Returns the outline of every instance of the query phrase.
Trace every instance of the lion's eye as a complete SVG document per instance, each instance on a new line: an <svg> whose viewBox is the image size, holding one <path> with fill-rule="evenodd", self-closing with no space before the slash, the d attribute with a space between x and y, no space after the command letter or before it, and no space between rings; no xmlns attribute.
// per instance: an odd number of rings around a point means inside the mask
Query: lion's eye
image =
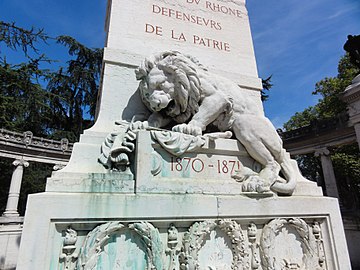
<svg viewBox="0 0 360 270"><path fill-rule="evenodd" d="M165 82L160 83L158 85L158 89L163 89L165 86Z"/></svg>

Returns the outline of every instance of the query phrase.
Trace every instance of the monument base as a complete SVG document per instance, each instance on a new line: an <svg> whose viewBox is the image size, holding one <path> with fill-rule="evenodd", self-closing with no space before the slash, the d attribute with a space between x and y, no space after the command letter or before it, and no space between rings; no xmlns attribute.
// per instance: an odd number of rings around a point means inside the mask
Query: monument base
<svg viewBox="0 0 360 270"><path fill-rule="evenodd" d="M338 203L336 199L324 197L273 197L258 199L240 195L235 196L190 194L186 195L152 194L65 194L47 192L42 194L30 195L25 220L19 260L17 269L77 269L105 269L270 269L351 269Z"/></svg>

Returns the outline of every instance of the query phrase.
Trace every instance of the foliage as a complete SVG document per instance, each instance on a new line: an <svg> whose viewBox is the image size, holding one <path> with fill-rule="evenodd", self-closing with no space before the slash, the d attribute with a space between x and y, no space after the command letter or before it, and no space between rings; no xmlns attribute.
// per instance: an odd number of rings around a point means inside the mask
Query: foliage
<svg viewBox="0 0 360 270"><path fill-rule="evenodd" d="M19 27L14 23L0 22L0 45L4 45L4 49L0 51L0 127L19 132L30 131L36 136L46 137L54 139L66 138L73 142L78 139L83 129L91 125L95 115L95 104L99 85L102 60L102 50L88 48L71 37L67 36L62 36L55 38L48 36L43 29L32 28L26 29ZM30 162L30 166L24 170L24 174L19 207L20 212L24 214L27 194L43 191L45 187L45 178L50 175L52 165ZM10 159L0 159L0 183L2 187L0 191L0 211L2 212L5 208L13 167ZM65 47L68 51L68 60L64 67L58 60L49 60L44 52L50 46L56 46L60 49ZM22 59L20 63L13 63L8 59L11 52Z"/></svg>
<svg viewBox="0 0 360 270"><path fill-rule="evenodd" d="M286 131L290 131L299 128L306 126L311 124L311 122L319 118L319 114L316 106L314 107L311 106L307 108L302 112L296 112L294 116L293 116L283 125Z"/></svg>
<svg viewBox="0 0 360 270"><path fill-rule="evenodd" d="M18 209L20 215L24 215L26 209L27 195L36 193L44 192L46 183L46 178L50 176L52 171L53 165L49 164L39 163L33 162L29 162L30 165L24 171L23 179L20 194Z"/></svg>
<svg viewBox="0 0 360 270"><path fill-rule="evenodd" d="M311 122L317 119L321 119L335 117L339 114L346 111L346 105L340 98L341 93L345 90L346 87L350 85L352 80L360 71L358 68L351 64L349 55L346 55L341 58L338 65L338 75L335 77L326 78L316 83L315 90L311 93L314 95L321 95L317 105L308 107L302 112L298 112L287 121L284 125L284 129L288 131L306 126L311 124Z"/></svg>
<svg viewBox="0 0 360 270"><path fill-rule="evenodd" d="M299 155L295 157L295 158L298 163L304 177L313 181L316 182L321 185L322 183L322 173L320 160L316 157L315 157L313 153L309 153L311 154Z"/></svg>
<svg viewBox="0 0 360 270"><path fill-rule="evenodd" d="M272 75L265 79L262 79L262 84L263 90L261 92L261 99L263 102L268 100L269 99L269 95L265 92L267 91L271 91L270 90L273 85L271 81L272 79Z"/></svg>
<svg viewBox="0 0 360 270"><path fill-rule="evenodd" d="M68 61L68 65L66 69L61 68L56 72L52 73L46 89L55 96L50 103L55 121L54 128L61 130L71 130L74 136L78 137L84 128L84 110L92 119L95 115L96 103L99 79L102 62L102 49L90 49L78 42L74 38L67 36L61 36L57 38L57 42L69 48L69 54L76 57Z"/></svg>
<svg viewBox="0 0 360 270"><path fill-rule="evenodd" d="M341 180L338 183L338 187L341 199L343 206L350 210L354 210L360 214L359 209L360 204L359 200L360 196L360 154L359 149L357 143L352 145L343 146L333 149L333 153L331 157L333 163L336 179Z"/></svg>
<svg viewBox="0 0 360 270"><path fill-rule="evenodd" d="M50 114L49 100L50 96L48 92L44 91L40 85L39 80L47 78L49 72L39 69L39 65L42 59L38 58L39 59L33 59L26 63L16 64L17 65L10 64L5 61L0 61L0 127L20 132L30 130L37 136L42 136L46 135L47 126L51 119Z"/></svg>
<svg viewBox="0 0 360 270"><path fill-rule="evenodd" d="M35 52L39 52L38 48L36 47L36 43L41 42L46 42L50 37L46 35L42 29L36 29L33 27L30 29L24 29L17 26L13 23L8 23L0 20L0 42L4 42L7 47L13 50L21 49L28 57L28 51L31 50Z"/></svg>
<svg viewBox="0 0 360 270"><path fill-rule="evenodd" d="M287 121L284 125L284 129L288 131L303 127L311 124L311 122L317 119L321 119L335 117L346 110L346 104L340 99L340 95L351 82L354 77L360 72L357 68L350 63L350 59L348 55L346 55L340 59L338 67L338 74L336 77L326 78L316 83L315 90L311 93L314 95L320 95L321 97L317 105L308 107L302 112L298 112Z"/></svg>
<svg viewBox="0 0 360 270"><path fill-rule="evenodd" d="M11 164L13 160L2 158L0 158L0 164L1 172L0 181L0 185L2 188L0 190L0 213L3 213L5 209L7 201L8 194L11 178L13 169Z"/></svg>
<svg viewBox="0 0 360 270"><path fill-rule="evenodd" d="M0 57L0 127L16 131L32 131L34 135L58 139L65 136L71 141L77 140L84 127L89 127L95 115L96 98L99 85L102 60L102 50L88 48L71 37L67 36L60 36L56 38L52 38L45 34L43 30L33 28L29 30L21 28L12 23L0 22L0 44L4 43L9 50L19 51L25 55L23 63L8 63L4 51ZM64 68L48 58L44 54L40 54L39 46L50 46L49 41L55 42L52 46L60 45L68 48L69 59ZM45 63L54 69L43 69ZM30 50L35 57L30 56Z"/></svg>

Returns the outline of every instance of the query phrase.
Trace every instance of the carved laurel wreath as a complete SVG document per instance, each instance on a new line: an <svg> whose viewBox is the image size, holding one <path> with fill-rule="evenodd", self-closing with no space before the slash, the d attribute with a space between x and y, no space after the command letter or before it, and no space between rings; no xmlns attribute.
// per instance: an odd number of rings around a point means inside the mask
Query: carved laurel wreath
<svg viewBox="0 0 360 270"><path fill-rule="evenodd" d="M303 219L297 218L292 218L288 219L275 219L270 222L264 226L260 242L260 246L261 262L264 270L275 270L275 263L274 259L271 255L271 250L276 248L275 245L275 240L276 236L285 225L289 226L294 228L297 232L301 240L301 246L304 253L303 260L303 264L305 265L305 269L315 269L313 270L323 269L319 264L319 255L316 251L317 249L317 245L315 236L314 236L310 227Z"/></svg>
<svg viewBox="0 0 360 270"><path fill-rule="evenodd" d="M247 269L248 263L248 259L249 255L246 248L245 239L243 232L240 226L237 222L230 220L221 220L217 222L215 221L209 221L197 222L193 224L190 228L188 233L185 233L183 240L183 250L179 255L180 269L199 269L198 254L203 245L207 235L217 228L218 228L224 232L228 235L231 241L232 245L232 252L233 256L232 269Z"/></svg>
<svg viewBox="0 0 360 270"><path fill-rule="evenodd" d="M81 250L78 265L78 269L87 270L95 269L100 255L104 252L104 248L108 243L110 236L123 230L129 229L135 232L139 235L141 240L146 246L145 254L147 258L147 266L146 270L163 270L163 267L161 259L162 249L162 245L159 232L153 225L147 222L142 222L130 224L127 226L119 222L108 222L97 227L88 234Z"/></svg>

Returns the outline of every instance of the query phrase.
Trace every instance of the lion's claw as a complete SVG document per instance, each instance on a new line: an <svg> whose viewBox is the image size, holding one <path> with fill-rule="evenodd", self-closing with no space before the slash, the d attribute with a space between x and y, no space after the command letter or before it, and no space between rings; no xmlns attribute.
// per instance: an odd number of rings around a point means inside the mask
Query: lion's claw
<svg viewBox="0 0 360 270"><path fill-rule="evenodd" d="M149 126L148 121L135 121L137 122L132 122L130 125L130 130L144 130L148 128Z"/></svg>

